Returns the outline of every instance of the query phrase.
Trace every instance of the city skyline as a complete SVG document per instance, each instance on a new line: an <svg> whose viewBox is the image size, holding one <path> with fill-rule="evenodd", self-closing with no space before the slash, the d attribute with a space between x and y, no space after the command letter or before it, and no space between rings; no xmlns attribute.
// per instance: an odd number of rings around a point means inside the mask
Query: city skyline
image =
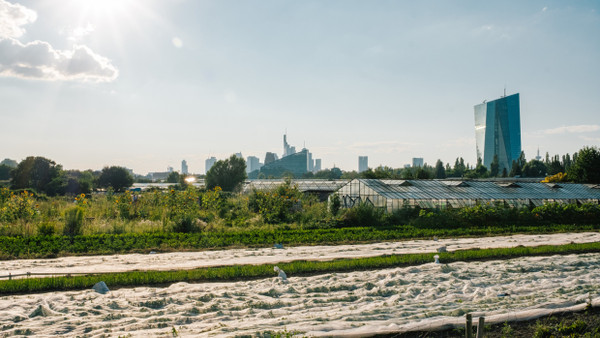
<svg viewBox="0 0 600 338"><path fill-rule="evenodd" d="M67 0L59 6L49 0L0 1L0 117L2 124L0 157L20 161L29 156L45 156L67 169L96 170L112 165L124 166L142 174L179 166L184 158L191 173L202 173L206 158L224 159L237 152L264 160L266 151L281 155L281 136L287 130L289 144L310 149L324 168L337 167L347 171L356 170L357 156L368 156L371 168L381 165L400 168L421 156L429 166L439 159L452 165L458 156L473 165L477 162L472 105L489 98L500 97L505 87L509 94L521 92L522 148L529 160L539 153L564 154L600 144L600 63L600 25L599 4L593 0L570 3L547 1L484 3L474 1L441 3L429 1L414 3L342 1L250 1L242 3L226 1Z"/></svg>

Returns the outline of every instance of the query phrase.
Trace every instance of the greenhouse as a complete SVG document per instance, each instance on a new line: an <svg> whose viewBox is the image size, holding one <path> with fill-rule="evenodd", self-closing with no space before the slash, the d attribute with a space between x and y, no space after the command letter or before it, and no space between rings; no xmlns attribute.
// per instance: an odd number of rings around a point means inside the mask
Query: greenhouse
<svg viewBox="0 0 600 338"><path fill-rule="evenodd" d="M369 204L379 208L385 208L389 213L405 206L413 207L418 206L424 208L454 208L484 204L491 204L515 207L524 206L537 206L551 202L576 204L591 203L599 204L600 198L600 185L588 184L560 183L544 183L504 181L448 180L389 180L367 179L353 179L334 193L340 197L341 207L350 208L361 203Z"/></svg>

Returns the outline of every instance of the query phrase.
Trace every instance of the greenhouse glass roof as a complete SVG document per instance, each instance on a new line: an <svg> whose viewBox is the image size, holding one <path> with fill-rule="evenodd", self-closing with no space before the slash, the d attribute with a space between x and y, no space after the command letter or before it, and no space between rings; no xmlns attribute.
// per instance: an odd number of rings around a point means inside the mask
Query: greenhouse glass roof
<svg viewBox="0 0 600 338"><path fill-rule="evenodd" d="M600 190L598 186L570 183L560 183L554 184L522 182L466 181L436 180L393 180L357 179L348 184L353 184L357 181L371 189L377 194L388 199L442 200L468 199L510 200L529 199L560 200L575 199L582 200L587 199L596 200L600 199Z"/></svg>
<svg viewBox="0 0 600 338"><path fill-rule="evenodd" d="M298 179L296 180L291 180L291 185L297 185L299 190L303 192L313 191L314 192L334 192L349 182L349 180L335 180L313 179L314 180L306 179ZM252 180L246 181L243 187L243 193L250 192L254 190L272 190L285 183L285 179L260 179L256 180Z"/></svg>

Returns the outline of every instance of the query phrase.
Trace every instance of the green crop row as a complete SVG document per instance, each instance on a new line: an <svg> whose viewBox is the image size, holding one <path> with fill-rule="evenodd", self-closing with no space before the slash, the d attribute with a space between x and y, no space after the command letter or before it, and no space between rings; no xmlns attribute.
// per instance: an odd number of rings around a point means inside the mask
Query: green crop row
<svg viewBox="0 0 600 338"><path fill-rule="evenodd" d="M0 259L33 258L75 255L90 255L158 251L165 252L180 250L196 250L219 249L238 247L269 247L276 243L280 243L286 246L360 243L399 240L419 238L444 237L484 236L523 233L548 233L574 231L592 231L600 229L600 225L591 226L571 225L526 226L438 229L418 228L410 225L381 228L346 228L271 230L255 230L223 232L183 233L144 233L104 234L69 236L56 235L44 236L39 235L26 237L0 236Z"/></svg>
<svg viewBox="0 0 600 338"><path fill-rule="evenodd" d="M272 263L260 265L240 265L172 271L136 271L95 275L60 277L17 279L0 281L0 294L9 294L82 289L90 288L99 281L104 281L110 288L166 284L178 282L199 282L244 280L271 277L275 276ZM363 270L371 270L422 264L432 262L434 253L390 255L365 258L349 259L341 259L330 261L296 261L277 265L290 276ZM555 246L521 247L507 248L466 250L446 253L437 253L441 263L449 263L459 261L467 261L501 259L509 259L518 257L563 254L578 254L596 252L600 252L600 243L586 243Z"/></svg>

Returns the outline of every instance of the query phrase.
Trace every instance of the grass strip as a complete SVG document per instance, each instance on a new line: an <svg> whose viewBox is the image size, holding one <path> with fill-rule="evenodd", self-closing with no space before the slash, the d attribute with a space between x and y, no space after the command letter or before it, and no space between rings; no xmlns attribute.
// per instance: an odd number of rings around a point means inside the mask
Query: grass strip
<svg viewBox="0 0 600 338"><path fill-rule="evenodd" d="M277 242L287 246L310 245L351 244L437 237L473 237L518 234L534 234L586 231L599 231L600 224L586 226L577 225L512 226L506 227L446 228L439 229L419 228L409 225L381 228L366 227L344 228L275 230L257 230L222 232L184 233L149 233L103 234L79 236L38 236L22 237L0 236L0 259L39 258L46 258L75 255L92 255L134 253L154 251L159 252L167 252L187 250L199 250L222 249L237 247L268 247Z"/></svg>
<svg viewBox="0 0 600 338"><path fill-rule="evenodd" d="M274 277L273 264L263 264L259 265L238 265L171 271L135 271L94 275L6 280L0 281L0 294L5 295L52 291L78 290L91 288L96 282L103 281L111 288L168 284L178 282L222 282ZM389 255L365 258L349 259L341 259L329 261L310 261L302 260L286 263L277 264L290 276L308 275L325 273L370 270L423 264L432 262L435 254L440 255L440 263L448 263L460 261L466 262L480 260L507 259L530 256L578 254L600 252L600 242L593 243L571 244L557 246L545 245L546 246L463 250L446 253L433 253Z"/></svg>

